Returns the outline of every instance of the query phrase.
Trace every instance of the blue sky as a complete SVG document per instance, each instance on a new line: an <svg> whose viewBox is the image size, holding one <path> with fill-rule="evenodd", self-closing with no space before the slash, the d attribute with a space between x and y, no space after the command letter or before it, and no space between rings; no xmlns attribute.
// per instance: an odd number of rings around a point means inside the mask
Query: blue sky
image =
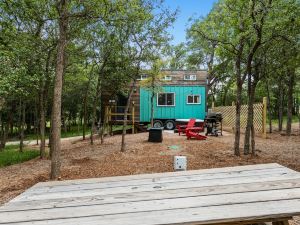
<svg viewBox="0 0 300 225"><path fill-rule="evenodd" d="M170 28L170 33L173 35L174 39L171 44L178 44L185 41L186 31L187 26L189 23L188 18L193 17L197 18L201 16L206 16L212 8L214 3L218 1L216 0L165 0L165 4L172 9L179 9L179 14L172 28Z"/></svg>

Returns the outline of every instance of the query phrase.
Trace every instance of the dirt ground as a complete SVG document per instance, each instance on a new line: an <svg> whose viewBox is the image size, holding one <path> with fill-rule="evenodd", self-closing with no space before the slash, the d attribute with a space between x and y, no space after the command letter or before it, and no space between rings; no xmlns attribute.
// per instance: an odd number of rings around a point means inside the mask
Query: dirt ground
<svg viewBox="0 0 300 225"><path fill-rule="evenodd" d="M188 169L199 169L242 165L264 163L269 163L276 162L295 170L300 171L300 136L283 136L278 133L268 135L268 139L256 138L257 152L257 156L248 156L234 157L232 148L234 139L232 134L227 132L221 137L209 137L206 141L186 140L186 137L171 133L164 132L164 138L163 143L151 143L147 142L147 133L143 133L126 136L126 152L120 153L120 136L107 137L104 144L101 145L98 139L92 147L88 140L82 141L67 140L62 142L62 179L74 179L135 174L173 171L173 155L185 155L188 159ZM49 180L50 162L49 160L34 159L21 164L0 168L0 205L15 197L31 186L38 182ZM241 139L243 143L243 136Z"/></svg>

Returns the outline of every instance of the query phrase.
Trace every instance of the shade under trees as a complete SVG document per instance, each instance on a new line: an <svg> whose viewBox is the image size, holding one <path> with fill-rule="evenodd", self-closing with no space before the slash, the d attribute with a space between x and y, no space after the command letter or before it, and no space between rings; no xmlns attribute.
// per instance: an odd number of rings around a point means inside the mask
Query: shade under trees
<svg viewBox="0 0 300 225"><path fill-rule="evenodd" d="M188 31L190 58L189 63L196 66L205 64L208 71L208 88L214 101L226 104L227 93L232 92L231 100L235 101L236 111L234 154L240 156L240 138L241 134L240 123L241 103L248 105L247 123L244 142L244 154L255 153L255 135L253 123L253 105L257 99L257 89L263 91L263 95L268 96L269 121L278 117L280 132L282 128L283 114L287 115L286 134L291 135L292 116L298 114L299 102L295 87L299 80L299 43L300 19L299 14L300 2L296 0L266 0L260 1L256 0L246 1L220 0L214 7L207 17L194 20ZM271 97L272 90L278 94ZM217 88L211 88L217 82Z"/></svg>
<svg viewBox="0 0 300 225"><path fill-rule="evenodd" d="M121 1L111 1L95 0L87 1L65 0L44 0L27 1L2 0L0 4L0 60L1 64L0 73L0 98L1 102L0 123L0 137L1 142L0 149L4 149L8 137L20 137L20 151L22 151L24 134L35 133L40 146L40 158L46 158L46 138L49 137L51 164L51 179L60 178L61 132L65 132L76 126L82 130L83 139L87 133L91 133L91 145L94 141L94 134L103 132L103 112L101 101L101 94L107 94L113 96L121 93L129 96L133 89L131 84L135 82L147 63L160 56L161 49L168 44L169 39L167 29L174 20L176 13L164 7L161 1L139 0ZM125 150L125 136L121 147Z"/></svg>

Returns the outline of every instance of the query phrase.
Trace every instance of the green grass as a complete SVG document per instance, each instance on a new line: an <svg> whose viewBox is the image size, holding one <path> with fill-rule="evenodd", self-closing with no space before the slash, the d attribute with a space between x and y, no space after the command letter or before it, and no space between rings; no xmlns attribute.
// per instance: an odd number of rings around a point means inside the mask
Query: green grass
<svg viewBox="0 0 300 225"><path fill-rule="evenodd" d="M61 138L65 138L78 136L82 136L82 126L79 127L79 130L77 126L72 126L70 130L71 131L64 132L63 128L62 127L61 134ZM36 140L36 134L26 134L24 140L27 141ZM121 130L123 129L123 125L114 125L113 127L113 131ZM85 134L88 135L90 135L90 127L87 127L86 130ZM16 141L20 140L16 137L12 138L8 141ZM131 129L132 127L133 126L129 125L125 128L127 129ZM46 132L45 138L47 139L49 138L49 134L47 133Z"/></svg>
<svg viewBox="0 0 300 225"><path fill-rule="evenodd" d="M81 136L82 134L82 126L79 127L79 130L77 126L72 126L70 130L71 131L64 132L64 130L62 127L61 134L61 138L66 138L70 137ZM24 140L28 141L31 140L36 140L36 134L26 134ZM88 126L86 129L86 135L89 135L90 133L90 129ZM45 138L47 139L49 138L49 134L47 133L46 132Z"/></svg>
<svg viewBox="0 0 300 225"><path fill-rule="evenodd" d="M11 165L20 163L37 157L38 155L39 157L39 151L25 148L23 152L19 152L19 145L9 145L5 147L5 149L1 152L0 153L0 167L3 167Z"/></svg>
<svg viewBox="0 0 300 225"><path fill-rule="evenodd" d="M113 131L123 130L123 125L114 125L112 128ZM128 125L127 124L126 129L132 129L132 125Z"/></svg>
<svg viewBox="0 0 300 225"><path fill-rule="evenodd" d="M37 139L36 134L26 134L24 138L25 141L36 140ZM45 137L47 140L49 135L47 134L46 134ZM20 139L14 138L16 139L11 139L17 141Z"/></svg>
<svg viewBox="0 0 300 225"><path fill-rule="evenodd" d="M297 116L293 116L292 121L292 123L296 123L299 122L299 118ZM287 118L285 115L283 118L283 124L286 124L287 122ZM278 124L278 119L272 119L272 123L277 124ZM269 121L268 119L267 121Z"/></svg>

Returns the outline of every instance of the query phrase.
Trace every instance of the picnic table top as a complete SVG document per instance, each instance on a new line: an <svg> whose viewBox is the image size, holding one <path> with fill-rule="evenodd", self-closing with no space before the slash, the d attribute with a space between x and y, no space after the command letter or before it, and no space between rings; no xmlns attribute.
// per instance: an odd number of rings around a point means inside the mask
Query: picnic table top
<svg viewBox="0 0 300 225"><path fill-rule="evenodd" d="M273 219L289 218L296 215L300 215L300 173L294 171L278 164L261 164L255 165L165 173L88 179L61 181L38 183L5 205L0 208L0 224L30 224L41 225L46 224L50 225L69 224L125 225L190 224L219 224L263 220L267 221Z"/></svg>

